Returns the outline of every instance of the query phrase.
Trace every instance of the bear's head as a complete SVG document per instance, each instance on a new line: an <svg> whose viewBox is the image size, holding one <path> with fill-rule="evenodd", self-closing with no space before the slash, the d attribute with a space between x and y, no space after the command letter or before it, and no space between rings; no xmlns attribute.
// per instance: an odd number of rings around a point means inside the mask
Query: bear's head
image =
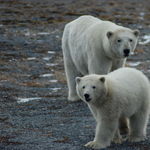
<svg viewBox="0 0 150 150"><path fill-rule="evenodd" d="M111 53L111 56L115 59L125 58L131 55L131 54L134 50L137 44L137 41L140 33L139 30L122 29L117 29L119 30L116 30L112 32L113 31L109 31L107 32L107 36L109 43L110 51L108 53L112 52Z"/></svg>
<svg viewBox="0 0 150 150"><path fill-rule="evenodd" d="M83 77L76 77L75 82L76 80L76 90L79 97L85 102L89 104L93 104L97 105L101 104L105 100L107 93L106 83L105 78L106 77L94 74L90 74L92 75L87 75Z"/></svg>

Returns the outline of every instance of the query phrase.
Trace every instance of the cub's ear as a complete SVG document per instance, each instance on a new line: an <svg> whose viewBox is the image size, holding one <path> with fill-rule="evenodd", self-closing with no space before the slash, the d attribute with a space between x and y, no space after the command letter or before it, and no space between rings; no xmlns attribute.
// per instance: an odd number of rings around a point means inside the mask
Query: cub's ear
<svg viewBox="0 0 150 150"><path fill-rule="evenodd" d="M75 79L77 85L81 80L81 77L77 77Z"/></svg>
<svg viewBox="0 0 150 150"><path fill-rule="evenodd" d="M113 32L109 31L108 30L107 34L108 40L113 34Z"/></svg>
<svg viewBox="0 0 150 150"><path fill-rule="evenodd" d="M101 77L99 80L103 83L105 82L105 77Z"/></svg>
<svg viewBox="0 0 150 150"><path fill-rule="evenodd" d="M140 35L140 31L136 29L137 30L133 30L133 34L137 37Z"/></svg>

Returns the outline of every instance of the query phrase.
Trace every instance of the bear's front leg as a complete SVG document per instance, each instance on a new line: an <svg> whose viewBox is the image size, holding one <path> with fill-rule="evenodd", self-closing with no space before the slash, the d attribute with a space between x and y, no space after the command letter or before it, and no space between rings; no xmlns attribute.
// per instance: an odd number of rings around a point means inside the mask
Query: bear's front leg
<svg viewBox="0 0 150 150"><path fill-rule="evenodd" d="M116 129L117 129L118 123L117 119L114 120L110 119L111 120L105 119L107 120L102 120L100 121L102 122L97 124L96 133L94 141L92 141L86 144L85 146L89 148L98 149L105 148L109 146L111 141L114 137Z"/></svg>
<svg viewBox="0 0 150 150"><path fill-rule="evenodd" d="M112 61L104 56L99 56L99 58L96 54L95 57L89 61L88 70L90 75L91 74L97 74L102 75L103 74L107 74L111 71L112 65ZM98 59L94 59L97 58L98 57Z"/></svg>

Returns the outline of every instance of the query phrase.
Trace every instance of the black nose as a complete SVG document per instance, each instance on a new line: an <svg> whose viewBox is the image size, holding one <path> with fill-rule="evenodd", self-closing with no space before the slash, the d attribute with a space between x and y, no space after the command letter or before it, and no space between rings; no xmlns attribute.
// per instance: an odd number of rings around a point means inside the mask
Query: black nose
<svg viewBox="0 0 150 150"><path fill-rule="evenodd" d="M89 98L89 94L84 94L84 96L87 100Z"/></svg>
<svg viewBox="0 0 150 150"><path fill-rule="evenodd" d="M125 57L129 56L130 50L128 49L124 49L124 56L127 56Z"/></svg>
<svg viewBox="0 0 150 150"><path fill-rule="evenodd" d="M86 93L87 94L84 94L85 99L87 102L91 101L90 95Z"/></svg>

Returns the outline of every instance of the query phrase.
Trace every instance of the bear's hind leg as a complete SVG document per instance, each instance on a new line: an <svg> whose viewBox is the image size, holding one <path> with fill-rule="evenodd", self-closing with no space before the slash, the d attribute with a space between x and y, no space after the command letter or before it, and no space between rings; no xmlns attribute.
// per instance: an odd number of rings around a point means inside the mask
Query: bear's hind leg
<svg viewBox="0 0 150 150"><path fill-rule="evenodd" d="M146 136L146 128L148 120L148 113L145 112L144 114L141 110L141 112L137 113L132 116L131 116L129 120L130 120L130 133L128 137L127 138L128 141L133 142L137 142L145 140Z"/></svg>
<svg viewBox="0 0 150 150"><path fill-rule="evenodd" d="M67 59L64 59L65 66L65 70L67 78L68 88L69 89L68 100L72 101L76 101L80 100L79 96L77 95L76 88L75 78L78 76L82 76L81 75L77 70L74 64L71 59L65 58Z"/></svg>

